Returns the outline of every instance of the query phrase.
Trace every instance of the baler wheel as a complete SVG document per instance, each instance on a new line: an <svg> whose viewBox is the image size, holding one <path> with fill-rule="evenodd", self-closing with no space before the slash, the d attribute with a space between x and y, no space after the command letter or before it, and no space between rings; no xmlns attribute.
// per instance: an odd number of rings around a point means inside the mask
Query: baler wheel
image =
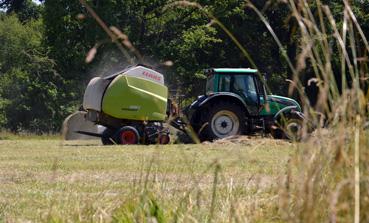
<svg viewBox="0 0 369 223"><path fill-rule="evenodd" d="M129 145L138 144L139 142L139 134L136 128L135 128L131 126L125 126L119 130L118 136L119 144L125 145Z"/></svg>
<svg viewBox="0 0 369 223"><path fill-rule="evenodd" d="M164 134L163 135L159 135L159 144L160 144L164 145L169 144L170 140L170 137L168 135Z"/></svg>
<svg viewBox="0 0 369 223"><path fill-rule="evenodd" d="M111 145L115 144L114 135L114 131L112 129L106 128L103 132L101 138L101 142L102 140L103 145Z"/></svg>

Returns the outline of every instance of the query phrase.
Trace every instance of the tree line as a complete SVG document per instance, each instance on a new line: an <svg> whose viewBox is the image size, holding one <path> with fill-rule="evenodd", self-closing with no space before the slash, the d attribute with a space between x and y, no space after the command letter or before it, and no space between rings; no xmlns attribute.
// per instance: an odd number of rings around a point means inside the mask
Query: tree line
<svg viewBox="0 0 369 223"><path fill-rule="evenodd" d="M296 22L289 8L283 1L207 0L200 0L196 2L160 0L145 1L141 0L117 0L113 1L97 0L85 1L91 6L107 25L116 27L126 37L126 45L122 45L131 57L127 59L81 3L76 0L46 0L36 3L30 0L0 0L0 125L2 129L15 132L28 131L38 133L59 131L63 119L80 106L86 84L92 77L110 74L136 62L143 62L150 65L164 74L169 88L183 94L188 98L194 97L203 93L205 77L202 70L211 67L251 67L255 66L263 73L267 74L269 86L274 93L285 95L291 73L283 55L287 55L294 64L298 63L296 56L301 50L300 34ZM366 35L369 36L369 3L365 1L352 1L353 9ZM343 2L338 0L321 0L322 4L328 4L341 28ZM278 46L265 24L249 5L250 1L259 10L280 40L282 48ZM312 77L312 67L308 64L301 79L307 80ZM233 39L236 39L252 58L252 63L239 48ZM316 92L313 85L306 87L306 91L313 99ZM90 63L86 63L86 56L93 49L97 49ZM314 14L315 1L308 1ZM171 61L170 66L164 61ZM139 60L135 52L140 54ZM339 66L339 62L332 66Z"/></svg>

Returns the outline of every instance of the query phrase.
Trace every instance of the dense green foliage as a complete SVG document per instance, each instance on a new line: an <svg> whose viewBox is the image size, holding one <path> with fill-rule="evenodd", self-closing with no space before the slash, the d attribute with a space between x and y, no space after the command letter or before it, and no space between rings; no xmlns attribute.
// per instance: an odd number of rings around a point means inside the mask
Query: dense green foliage
<svg viewBox="0 0 369 223"><path fill-rule="evenodd" d="M203 69L210 67L251 67L250 63L223 30L216 25L212 24L208 14L214 14L228 28L250 53L261 72L270 73L279 73L275 76L286 77L286 70L283 61L279 55L278 46L274 43L263 24L250 9L246 9L245 2L240 0L226 1L198 1L204 6L203 10L188 6L174 6L163 0L146 2L134 1L93 1L91 5L109 26L114 25L126 33L133 44L144 57L144 61L140 61L157 67L162 62L166 60L173 60L174 66L170 69L164 69L169 85L172 89L180 90L188 96L193 96L202 93L202 82L197 81L204 78ZM89 17L81 21L76 20L77 14L86 12L77 1L45 1L45 12L46 40L56 61L64 61L60 65L62 72L68 78L79 80L88 79L88 75L83 76L89 69L95 74L96 67L104 73L126 66L129 62L116 49L113 44L109 44L109 39L93 19ZM268 10L272 21L278 25L279 34L283 34L283 40L288 41L289 37L283 21L288 14L285 9L280 11ZM97 43L103 43L98 50L98 57L93 64L86 66L84 62L84 55Z"/></svg>
<svg viewBox="0 0 369 223"><path fill-rule="evenodd" d="M281 53L285 52L294 64L296 56L301 49L298 28L287 5L278 1L253 1L256 7L260 9L281 42L283 49L278 47L265 25L244 0L196 1L203 7L199 8L184 2L174 4L166 0L145 1L141 0L119 0L113 1L91 0L87 1L108 26L115 26L127 35L130 41L144 59L138 58L133 62L149 64L165 74L167 83L171 90L176 90L190 98L203 93L204 81L203 69L210 67L252 67L252 64L221 27L210 17L215 16L234 36L248 52L259 70L269 75L269 85L273 92L286 95L288 83L284 80L291 77L291 71ZM61 119L80 104L86 82L93 76L106 75L132 64L117 48L117 47L77 0L46 0L39 6L30 0L0 0L0 6L3 10L0 21L0 111L0 119L1 127L15 131L31 130L40 132L57 130L61 124ZM369 31L368 4L365 0L354 4L354 11L365 32ZM330 7L341 27L343 2L339 1L325 1ZM97 53L91 64L85 64L85 58L90 49L97 46ZM166 67L161 64L169 59L175 63L172 67ZM305 71L307 78L312 71L308 67ZM314 14L315 3L311 2L311 7ZM127 49L134 59L131 49Z"/></svg>
<svg viewBox="0 0 369 223"><path fill-rule="evenodd" d="M13 131L29 130L35 132L53 131L60 128L60 123L65 115L64 106L60 106L63 101L60 100L64 93L62 88L58 88L63 85L61 77L57 73L55 63L48 57L42 44L43 32L42 20L31 21L24 25L20 23L16 16L9 16L2 19L0 26L0 43L2 47L0 51L0 69L1 73L0 80L0 121L2 126Z"/></svg>

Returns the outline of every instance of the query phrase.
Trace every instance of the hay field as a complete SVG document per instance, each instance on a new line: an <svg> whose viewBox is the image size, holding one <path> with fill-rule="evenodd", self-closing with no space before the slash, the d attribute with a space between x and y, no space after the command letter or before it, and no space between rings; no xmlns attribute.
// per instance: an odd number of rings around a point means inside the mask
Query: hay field
<svg viewBox="0 0 369 223"><path fill-rule="evenodd" d="M11 222L109 222L113 221L118 222L166 222L170 221L187 222L225 222L232 221L237 222L254 221L282 222L278 211L278 193L287 169L287 162L296 149L295 145L287 142L268 139L246 138L242 141L197 145L137 146L101 146L99 141L73 141L65 142L56 138L49 140L36 138L0 140L0 221Z"/></svg>

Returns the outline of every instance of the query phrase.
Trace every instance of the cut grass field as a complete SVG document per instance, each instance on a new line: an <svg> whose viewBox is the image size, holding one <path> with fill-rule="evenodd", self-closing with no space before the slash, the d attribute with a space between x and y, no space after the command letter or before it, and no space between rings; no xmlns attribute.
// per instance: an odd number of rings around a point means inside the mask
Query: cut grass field
<svg viewBox="0 0 369 223"><path fill-rule="evenodd" d="M128 222L134 220L138 222L149 220L152 215L157 221L202 222L207 221L224 222L233 221L238 222L253 221L281 222L278 212L278 189L286 172L288 160L296 150L294 145L287 142L268 139L247 139L240 143L193 145L141 146L101 146L98 141L72 141L66 142L56 139L48 140L33 138L25 140L16 139L0 141L0 221L86 222L94 221L99 222L112 221Z"/></svg>

